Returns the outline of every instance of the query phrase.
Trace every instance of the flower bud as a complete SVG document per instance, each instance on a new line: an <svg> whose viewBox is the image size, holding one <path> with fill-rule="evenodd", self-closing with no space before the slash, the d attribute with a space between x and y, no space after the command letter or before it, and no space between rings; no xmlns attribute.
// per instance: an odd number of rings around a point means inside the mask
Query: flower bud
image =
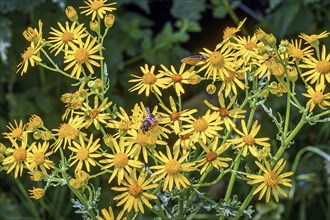
<svg viewBox="0 0 330 220"><path fill-rule="evenodd" d="M216 91L216 86L213 84L209 84L206 89L206 92L211 95L215 93Z"/></svg>
<svg viewBox="0 0 330 220"><path fill-rule="evenodd" d="M66 16L67 16L69 20L73 22L78 20L78 15L75 9L71 6L67 6L67 8L65 10Z"/></svg>
<svg viewBox="0 0 330 220"><path fill-rule="evenodd" d="M293 82L297 80L298 78L298 72L296 68L297 67L291 66L288 65L287 68L287 74L288 74L287 76L289 80Z"/></svg>
<svg viewBox="0 0 330 220"><path fill-rule="evenodd" d="M93 31L98 33L100 29L100 26L98 21L94 20L92 21L90 21L90 29Z"/></svg>
<svg viewBox="0 0 330 220"><path fill-rule="evenodd" d="M115 20L115 16L111 14L107 14L104 19L104 23L107 28L108 28L112 27Z"/></svg>

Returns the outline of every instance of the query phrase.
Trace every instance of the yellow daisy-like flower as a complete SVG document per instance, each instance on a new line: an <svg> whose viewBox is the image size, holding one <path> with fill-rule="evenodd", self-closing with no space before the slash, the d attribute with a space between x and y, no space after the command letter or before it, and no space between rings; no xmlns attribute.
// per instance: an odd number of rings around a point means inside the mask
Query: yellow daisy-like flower
<svg viewBox="0 0 330 220"><path fill-rule="evenodd" d="M221 93L224 91L226 97L230 94L231 90L236 96L237 94L237 87L243 90L247 87L245 85L241 80L241 75L244 74L245 70L246 69L241 69L239 70L234 70L236 71L228 70L227 69L228 76L224 76L224 79L220 81L222 81L221 86L219 90L219 93Z"/></svg>
<svg viewBox="0 0 330 220"><path fill-rule="evenodd" d="M312 112L315 106L316 105L317 105L322 109L328 109L326 108L330 106L330 102L326 100L329 99L330 99L330 93L324 93L326 86L321 84L317 84L319 85L316 85L315 90L311 87L309 87L307 91L309 93L303 93L303 97L304 96L311 99L307 102L307 107L308 107L310 112Z"/></svg>
<svg viewBox="0 0 330 220"><path fill-rule="evenodd" d="M56 51L55 56L64 49L64 54L67 55L67 52L71 46L72 49L74 43L77 42L77 39L81 39L87 36L87 33L85 33L86 28L85 28L83 24L79 24L78 26L76 22L72 22L71 27L70 27L68 22L65 23L65 28L63 27L61 23L57 22L58 26L59 26L60 30L58 30L52 27L51 28L52 31L48 33L53 36L49 37L49 41L47 41L53 45L50 46L51 52Z"/></svg>
<svg viewBox="0 0 330 220"><path fill-rule="evenodd" d="M189 79L194 75L196 74L193 67L189 68L186 72L185 69L186 63L182 63L178 73L175 69L174 66L171 65L171 70L167 69L164 65L161 65L161 66L163 70L160 71L160 73L163 73L165 77L163 78L165 79L167 78L169 82L168 84L168 88L169 87L173 86L176 92L177 96L182 96L180 95L185 93L185 92L182 86L182 84L190 84L190 83Z"/></svg>
<svg viewBox="0 0 330 220"><path fill-rule="evenodd" d="M37 200L42 198L45 194L45 190L42 188L36 188L34 186L32 190L28 190L30 194L30 198L36 199Z"/></svg>
<svg viewBox="0 0 330 220"><path fill-rule="evenodd" d="M270 81L271 75L271 67L276 64L275 58L267 54L263 54L260 59L257 60L252 62L258 66L257 72L256 70L254 74L256 76L258 76L258 78L262 78L266 73L267 79L269 81Z"/></svg>
<svg viewBox="0 0 330 220"><path fill-rule="evenodd" d="M179 154L179 151L175 152L173 157L169 147L167 145L166 149L167 155L166 157L161 151L159 154L155 154L160 163L164 165L156 165L149 168L157 170L150 177L156 177L154 181L157 182L165 177L165 180L163 184L163 192L167 189L171 192L173 189L174 184L179 191L181 187L185 188L190 185L190 181L184 176L184 172L187 172L195 170L195 162L188 162L184 163L189 153L184 154L180 159L178 158Z"/></svg>
<svg viewBox="0 0 330 220"><path fill-rule="evenodd" d="M138 131L134 129L128 131L128 136L124 139L128 142L130 147L132 147L132 154L136 160L137 159L138 159L142 151L144 162L148 163L148 156L152 153L156 146L168 144L164 141L158 139L157 137L157 133L155 133L151 130L144 132L140 130Z"/></svg>
<svg viewBox="0 0 330 220"><path fill-rule="evenodd" d="M317 35L318 34L308 35L304 34L306 33L302 33L298 36L301 38L306 41L305 44L309 44L314 45L312 44L317 43L318 45L318 40L324 38L328 37L330 33L330 32L326 31L323 31L323 32Z"/></svg>
<svg viewBox="0 0 330 220"><path fill-rule="evenodd" d="M190 109L192 110L186 109L181 111L178 109L176 104L172 96L169 97L170 108L168 108L162 103L160 103L160 106L168 113L160 113L162 119L162 123L164 123L166 125L170 125L176 135L177 134L181 131L181 126L183 121L187 122L191 121L190 120L189 116L197 112L197 109Z"/></svg>
<svg viewBox="0 0 330 220"><path fill-rule="evenodd" d="M84 126L87 128L93 123L96 129L99 130L100 128L100 123L104 124L108 123L107 122L111 117L110 113L106 112L105 111L109 108L112 103L113 102L107 102L109 98L105 98L99 106L99 100L98 96L94 96L94 107L91 107L88 102L84 102L82 109L81 107L82 112L76 112L76 114L81 115L83 116L84 122Z"/></svg>
<svg viewBox="0 0 330 220"><path fill-rule="evenodd" d="M78 140L79 135L85 135L84 133L79 130L83 127L83 119L78 117L73 117L75 118L70 118L68 122L66 123L62 123L58 129L54 129L52 130L58 133L54 135L57 136L57 141L56 139L55 143L51 146L54 147L54 152L56 152L61 146L63 150L68 144L71 145L73 140Z"/></svg>
<svg viewBox="0 0 330 220"><path fill-rule="evenodd" d="M11 131L9 132L3 132L4 138L10 138L14 139L21 138L23 134L25 131L25 125L23 125L23 121L21 119L18 124L15 118L14 123L16 125L14 125L9 122L9 123L6 127Z"/></svg>
<svg viewBox="0 0 330 220"><path fill-rule="evenodd" d="M226 106L225 103L225 101L222 93L218 93L218 95L219 107L212 105L209 101L205 100L204 103L211 109L217 112L219 116L221 121L223 121L225 125L227 130L229 130L236 127L235 123L233 122L231 118L245 118L244 113L247 111L239 108L237 108L231 109L236 100L237 96L233 96L231 99L230 103Z"/></svg>
<svg viewBox="0 0 330 220"><path fill-rule="evenodd" d="M197 71L200 72L206 69L205 76L207 79L211 79L215 81L219 79L224 80L225 76L229 76L228 70L234 71L235 63L234 64L235 59L232 52L232 47L229 47L229 43L225 43L221 45L221 47L217 50L211 51L205 48L204 49L205 52L201 52L200 55L201 53L204 57L208 57L206 59L199 62L198 61L197 65L203 66Z"/></svg>
<svg viewBox="0 0 330 220"><path fill-rule="evenodd" d="M226 143L220 146L218 146L218 140L220 139L216 138L212 143L208 144L208 146L202 142L200 142L201 147L202 147L206 154L203 158L197 161L196 162L196 167L198 167L203 166L201 170L200 169L200 174L202 174L211 166L217 169L224 168L228 167L229 165L225 162L233 160L231 159L233 158L224 157L220 157L220 155L226 151L230 145Z"/></svg>
<svg viewBox="0 0 330 220"><path fill-rule="evenodd" d="M219 136L218 130L219 131L223 129L223 128L219 125L223 123L219 120L218 121L219 116L216 112L210 113L212 112L208 109L204 116L200 117L196 119L191 116L192 120L189 124L181 126L185 129L181 134L180 132L181 135L190 134L192 135L191 140L194 142L198 141L201 139L205 144L207 140L207 138L218 138Z"/></svg>
<svg viewBox="0 0 330 220"><path fill-rule="evenodd" d="M86 16L91 15L92 15L91 21L92 20L94 20L96 16L98 16L102 19L107 12L111 12L117 9L113 7L110 7L116 4L116 2L111 3L107 3L106 4L107 0L87 0L89 1L84 1L87 6L82 6L78 8L82 9L86 9L82 11L81 14L86 14Z"/></svg>
<svg viewBox="0 0 330 220"><path fill-rule="evenodd" d="M64 63L69 63L64 69L65 71L73 67L74 65L74 67L71 73L71 77L79 78L82 71L86 74L83 66L84 64L87 68L90 74L94 74L94 71L92 65L100 68L100 64L95 60L101 60L105 59L101 56L97 55L94 54L99 52L100 48L101 45L97 44L96 40L98 39L93 37L92 41L90 36L88 36L85 43L82 42L82 39L78 38L77 42L79 43L78 47L74 44L70 45L72 48L72 50L67 50L67 54L64 58Z"/></svg>
<svg viewBox="0 0 330 220"><path fill-rule="evenodd" d="M154 201L158 197L154 195L147 192L148 190L156 188L159 184L152 184L152 178L147 179L148 173L144 168L137 177L135 168L130 174L125 174L125 179L122 183L123 187L112 187L111 189L122 193L114 197L114 200L118 201L116 206L120 206L125 204L122 212L127 211L129 212L134 208L135 213L140 212L144 215L144 205L151 209L153 208L151 204L147 199L153 199Z"/></svg>
<svg viewBox="0 0 330 220"><path fill-rule="evenodd" d="M288 54L293 58L293 61L297 60L301 60L302 58L312 56L313 54L313 50L311 46L308 46L302 49L302 40L300 39L294 39L296 40L291 40L291 42L292 43L288 44L287 49Z"/></svg>
<svg viewBox="0 0 330 220"><path fill-rule="evenodd" d="M258 155L258 151L256 147L257 145L264 146L269 146L271 145L267 142L270 138L255 138L259 131L261 127L258 123L257 119L253 124L252 127L249 132L246 125L246 122L243 120L241 120L242 132L235 128L233 129L242 137L234 139L227 141L230 143L234 144L238 148L242 147L243 151L242 155L245 157L247 155L248 151L249 150L251 154L255 157L259 156Z"/></svg>
<svg viewBox="0 0 330 220"><path fill-rule="evenodd" d="M45 174L47 174L47 170L51 169L55 167L53 161L49 160L48 157L54 153L52 151L48 151L49 146L49 142L45 141L42 144L40 143L33 142L30 147L31 151L27 153L27 161L29 164L29 168L31 171L35 171L39 168Z"/></svg>
<svg viewBox="0 0 330 220"><path fill-rule="evenodd" d="M109 169L112 167L114 167L112 174L109 179L109 184L116 176L117 178L118 184L121 184L123 179L126 172L131 174L132 170L132 167L137 168L141 168L143 163L135 159L130 159L132 156L133 151L131 146L126 146L128 145L124 142L125 138L120 138L120 140L119 145L116 140L117 139L112 138L114 150L114 154L105 153L104 155L107 159L100 160L100 164L101 163L107 164L101 168L102 170Z"/></svg>
<svg viewBox="0 0 330 220"><path fill-rule="evenodd" d="M115 137L120 136L124 136L127 132L128 131L132 129L138 129L140 126L140 120L138 121L134 121L126 112L122 107L119 107L119 111L116 112L116 115L119 120L111 120L107 123L106 127L117 129L117 134L116 132L113 136Z"/></svg>
<svg viewBox="0 0 330 220"><path fill-rule="evenodd" d="M122 218L122 216L124 213L123 211L121 212L120 213L117 217L118 218L115 218L112 207L110 205L107 211L106 207L105 209L104 207L101 211L103 217L99 216L98 219L99 220L115 220L115 219L120 220L124 220L128 219L126 217Z"/></svg>
<svg viewBox="0 0 330 220"><path fill-rule="evenodd" d="M79 139L79 143L75 141L73 141L73 142L74 147L72 146L67 147L76 154L74 156L70 158L71 164L70 162L70 167L77 163L78 163L75 169L75 172L81 171L84 164L85 164L86 169L89 173L90 171L90 165L95 166L96 164L95 159L93 158L98 158L103 156L99 153L94 152L97 151L100 146L100 144L98 143L100 139L93 140L93 135L92 133L86 146L84 139L80 134Z"/></svg>
<svg viewBox="0 0 330 220"><path fill-rule="evenodd" d="M184 134L182 135L178 135L178 139L175 142L173 146L174 153L176 153L178 151L182 150L182 154L186 154L187 150L193 149L194 151L196 148L196 147L194 143L193 143L191 139L191 135L189 134Z"/></svg>
<svg viewBox="0 0 330 220"><path fill-rule="evenodd" d="M242 21L240 21L237 27L238 28L232 27L226 27L223 32L223 41L225 41L231 38L232 37L234 37L236 33L240 31L241 27L242 27L246 20L246 18Z"/></svg>
<svg viewBox="0 0 330 220"><path fill-rule="evenodd" d="M286 163L282 157L277 163L272 170L268 161L265 161L265 166L260 163L261 162L255 161L257 165L264 173L263 175L247 174L247 177L252 180L249 181L248 184L255 184L262 183L253 191L253 195L257 194L259 191L260 193L258 198L260 201L265 194L266 192L266 202L269 203L271 192L274 197L277 203L278 201L279 203L279 198L278 193L282 194L284 197L288 197L284 190L279 186L281 185L285 185L283 186L291 187L292 185L290 184L291 180L285 177L287 177L293 175L293 172L288 172L281 174L280 174L283 170L286 164Z"/></svg>
<svg viewBox="0 0 330 220"><path fill-rule="evenodd" d="M256 35L251 36L253 37L249 36L245 37L246 36L241 37L241 36L234 37L234 38L236 42L230 44L238 51L234 54L238 57L238 56L243 58L243 61L245 65L248 65L251 59L256 59L260 57L260 56L258 53L258 48L260 44L260 43Z"/></svg>
<svg viewBox="0 0 330 220"><path fill-rule="evenodd" d="M319 84L325 85L325 81L327 81L330 85L330 53L326 54L326 46L324 45L323 44L320 60L315 59L317 58L311 57L306 57L301 60L305 63L304 64L300 64L299 67L304 68L311 69L301 74L302 77L308 76L305 81L311 81L311 83L315 83L316 82Z"/></svg>
<svg viewBox="0 0 330 220"><path fill-rule="evenodd" d="M169 79L163 78L164 74L160 73L159 72L156 76L154 73L155 69L155 66L151 66L150 70L147 64L145 64L145 68L141 67L140 68L143 74L142 78L141 76L131 75L137 79L133 79L129 80L129 82L138 83L129 89L130 93L131 92L138 90L138 94L140 94L144 92L144 90L147 97L148 97L150 93L151 92L155 93L161 96L162 96L162 94L159 88L163 89L167 88L168 80Z"/></svg>
<svg viewBox="0 0 330 220"><path fill-rule="evenodd" d="M15 148L8 148L7 147L6 152L11 155L3 159L2 164L7 172L7 174L11 172L14 168L15 169L14 173L14 177L17 178L18 175L22 177L23 169L27 167L28 169L29 165L27 161L27 153L32 149L30 148L27 149L28 137L27 133L24 133L23 137L22 137L20 145L16 142L18 141L11 138L9 138L9 139L14 147Z"/></svg>
<svg viewBox="0 0 330 220"><path fill-rule="evenodd" d="M41 20L39 20L38 23L38 29L34 28L34 30L32 27L28 27L22 34L26 40L31 41L29 42L34 42L36 44L42 40L42 26L43 24Z"/></svg>
<svg viewBox="0 0 330 220"><path fill-rule="evenodd" d="M34 42L31 42L30 46L21 54L23 61L17 65L17 70L16 72L17 74L20 70L22 75L27 72L29 65L29 63L32 67L42 61L42 60L39 53L43 45L39 42L36 46Z"/></svg>

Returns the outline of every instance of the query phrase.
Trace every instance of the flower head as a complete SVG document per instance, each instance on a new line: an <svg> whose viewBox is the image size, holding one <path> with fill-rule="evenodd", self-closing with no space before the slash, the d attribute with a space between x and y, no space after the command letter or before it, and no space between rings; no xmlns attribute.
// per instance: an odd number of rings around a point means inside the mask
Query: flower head
<svg viewBox="0 0 330 220"><path fill-rule="evenodd" d="M84 68L83 65L86 66L90 74L94 74L94 71L92 66L100 67L100 64L95 60L101 60L105 59L101 56L97 55L94 53L98 53L100 49L100 45L96 43L97 38L93 38L92 41L89 35L84 43L82 39L78 38L78 47L74 44L70 45L72 49L67 51L67 55L64 58L64 63L69 63L64 69L65 71L73 67L74 67L71 73L71 77L79 78L82 72L86 73Z"/></svg>
<svg viewBox="0 0 330 220"><path fill-rule="evenodd" d="M231 38L232 37L234 37L236 33L240 31L241 27L242 27L246 20L246 18L242 21L240 21L237 27L238 28L232 27L226 27L223 32L223 41L225 41Z"/></svg>
<svg viewBox="0 0 330 220"><path fill-rule="evenodd" d="M301 38L306 41L305 44L309 44L315 47L319 43L319 39L321 39L329 36L330 32L326 31L323 31L323 32L319 34L307 35L304 33L302 33L298 36Z"/></svg>
<svg viewBox="0 0 330 220"><path fill-rule="evenodd" d="M184 173L195 170L195 162L184 162L188 156L188 152L179 159L179 151L176 151L172 157L171 149L166 145L166 149L167 157L161 152L155 155L161 164L161 165L152 166L151 169L157 170L150 177L156 177L154 181L157 182L165 177L165 180L163 186L163 192L167 189L172 192L174 184L179 191L181 187L185 188L190 185L190 181L184 176Z"/></svg>
<svg viewBox="0 0 330 220"><path fill-rule="evenodd" d="M37 200L42 198L45 194L45 190L42 188L36 188L34 186L32 190L29 190L30 196L32 198Z"/></svg>
<svg viewBox="0 0 330 220"><path fill-rule="evenodd" d="M291 187L292 185L290 184L291 180L285 177L287 177L293 175L293 172L288 172L281 174L280 174L283 170L286 164L286 163L283 158L278 161L276 165L275 165L272 170L268 161L265 161L265 166L260 163L261 162L255 161L255 162L259 168L263 171L264 175L247 174L247 177L252 180L246 183L251 184L255 184L262 183L253 191L253 195L257 194L259 191L260 193L258 198L260 201L265 194L266 192L266 202L269 203L271 192L274 197L277 203L279 200L278 193L282 194L284 197L288 197L284 190L279 186L281 185L285 185L283 186Z"/></svg>
<svg viewBox="0 0 330 220"><path fill-rule="evenodd" d="M93 140L93 134L91 134L91 135L87 144L87 146L82 136L79 136L79 143L75 141L73 141L74 148L73 146L69 146L70 150L76 154L74 156L70 158L71 164L70 162L70 167L77 163L78 163L75 169L75 173L82 169L83 165L85 165L88 172L90 172L90 165L94 166L96 165L95 158L98 158L102 156L101 154L96 152L100 146L100 144L98 143L100 139Z"/></svg>
<svg viewBox="0 0 330 220"><path fill-rule="evenodd" d="M111 187L112 190L121 192L122 193L114 197L114 200L118 201L117 206L125 204L122 211L126 211L130 212L134 206L134 211L144 213L144 205L151 209L152 206L148 199L153 199L154 201L158 197L154 195L147 192L148 190L156 188L159 184L152 184L152 178L147 178L148 172L143 168L138 177L134 168L130 174L125 173L125 180L122 181L122 187Z"/></svg>
<svg viewBox="0 0 330 220"><path fill-rule="evenodd" d="M307 92L309 93L303 93L303 97L304 96L311 99L307 102L307 107L308 107L310 112L312 112L315 106L318 105L321 109L325 109L330 106L330 102L326 100L329 99L330 99L330 93L324 93L325 91L326 86L321 84L317 84L319 85L316 85L315 90L310 86L309 85Z"/></svg>
<svg viewBox="0 0 330 220"><path fill-rule="evenodd" d="M9 132L4 132L3 134L5 138L10 138L14 139L21 138L26 131L25 130L26 126L24 125L22 120L20 120L18 124L16 120L14 120L14 125L9 122L9 123L6 127L11 131Z"/></svg>
<svg viewBox="0 0 330 220"><path fill-rule="evenodd" d="M33 142L30 147L31 149L32 150L27 153L27 161L29 164L29 169L32 171L36 170L39 168L43 173L47 174L47 170L55 167L53 161L49 160L48 157L53 154L53 152L48 150L49 146L49 142L44 141L42 144L40 143Z"/></svg>
<svg viewBox="0 0 330 220"><path fill-rule="evenodd" d="M106 4L107 0L87 0L89 1L84 1L87 6L82 6L78 8L83 9L84 9L81 13L81 14L92 15L91 21L92 20L94 20L96 16L98 16L102 19L107 12L111 12L117 9L113 7L110 7L116 4L116 2L111 3L107 3Z"/></svg>
<svg viewBox="0 0 330 220"><path fill-rule="evenodd" d="M168 80L169 79L163 78L164 74L162 73L154 74L155 68L155 66L151 66L150 70L147 64L145 64L145 67L140 67L141 70L143 74L142 78L141 76L132 75L132 76L137 79L133 79L129 80L129 82L138 83L129 89L130 93L131 92L138 90L138 94L140 94L144 92L144 90L147 97L148 97L150 93L150 92L158 94L160 96L162 96L162 93L159 88L163 89L167 88Z"/></svg>
<svg viewBox="0 0 330 220"><path fill-rule="evenodd" d="M20 70L22 75L27 72L29 64L33 67L36 63L41 62L42 60L40 57L40 53L39 53L42 47L42 44L40 43L36 44L33 42L32 41L30 45L21 55L23 61L17 65L17 69L16 73L18 73Z"/></svg>
<svg viewBox="0 0 330 220"><path fill-rule="evenodd" d="M242 155L245 157L247 155L248 151L249 150L251 154L255 157L259 156L258 155L258 152L256 146L260 145L261 146L269 146L271 145L267 142L270 138L255 138L258 133L261 127L262 126L258 125L258 121L255 121L252 126L252 127L249 132L248 130L244 119L241 121L242 129L243 133L236 128L233 129L242 137L230 140L229 139L229 143L235 144L237 148L238 148L242 147L243 149Z"/></svg>

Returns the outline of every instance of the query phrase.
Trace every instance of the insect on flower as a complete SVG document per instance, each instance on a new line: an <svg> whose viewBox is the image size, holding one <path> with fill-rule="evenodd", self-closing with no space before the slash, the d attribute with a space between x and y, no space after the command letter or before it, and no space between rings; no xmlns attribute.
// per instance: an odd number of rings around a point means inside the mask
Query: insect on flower
<svg viewBox="0 0 330 220"><path fill-rule="evenodd" d="M189 56L182 59L181 62L191 65L195 65L199 62L203 60L207 59L207 57L202 55L191 55L193 56Z"/></svg>
<svg viewBox="0 0 330 220"><path fill-rule="evenodd" d="M149 108L147 106L146 108L147 112L147 116L142 120L142 124L141 128L143 132L144 132L148 131L151 127L156 126L158 124L158 120L157 120L156 116L151 113Z"/></svg>

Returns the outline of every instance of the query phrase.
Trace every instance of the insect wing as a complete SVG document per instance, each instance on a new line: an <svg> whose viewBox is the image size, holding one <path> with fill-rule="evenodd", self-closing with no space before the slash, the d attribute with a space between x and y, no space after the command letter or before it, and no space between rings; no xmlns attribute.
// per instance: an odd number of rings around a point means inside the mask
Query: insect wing
<svg viewBox="0 0 330 220"><path fill-rule="evenodd" d="M208 58L202 55L191 55L193 56L189 56L182 59L181 62L191 65L195 65L199 62Z"/></svg>

